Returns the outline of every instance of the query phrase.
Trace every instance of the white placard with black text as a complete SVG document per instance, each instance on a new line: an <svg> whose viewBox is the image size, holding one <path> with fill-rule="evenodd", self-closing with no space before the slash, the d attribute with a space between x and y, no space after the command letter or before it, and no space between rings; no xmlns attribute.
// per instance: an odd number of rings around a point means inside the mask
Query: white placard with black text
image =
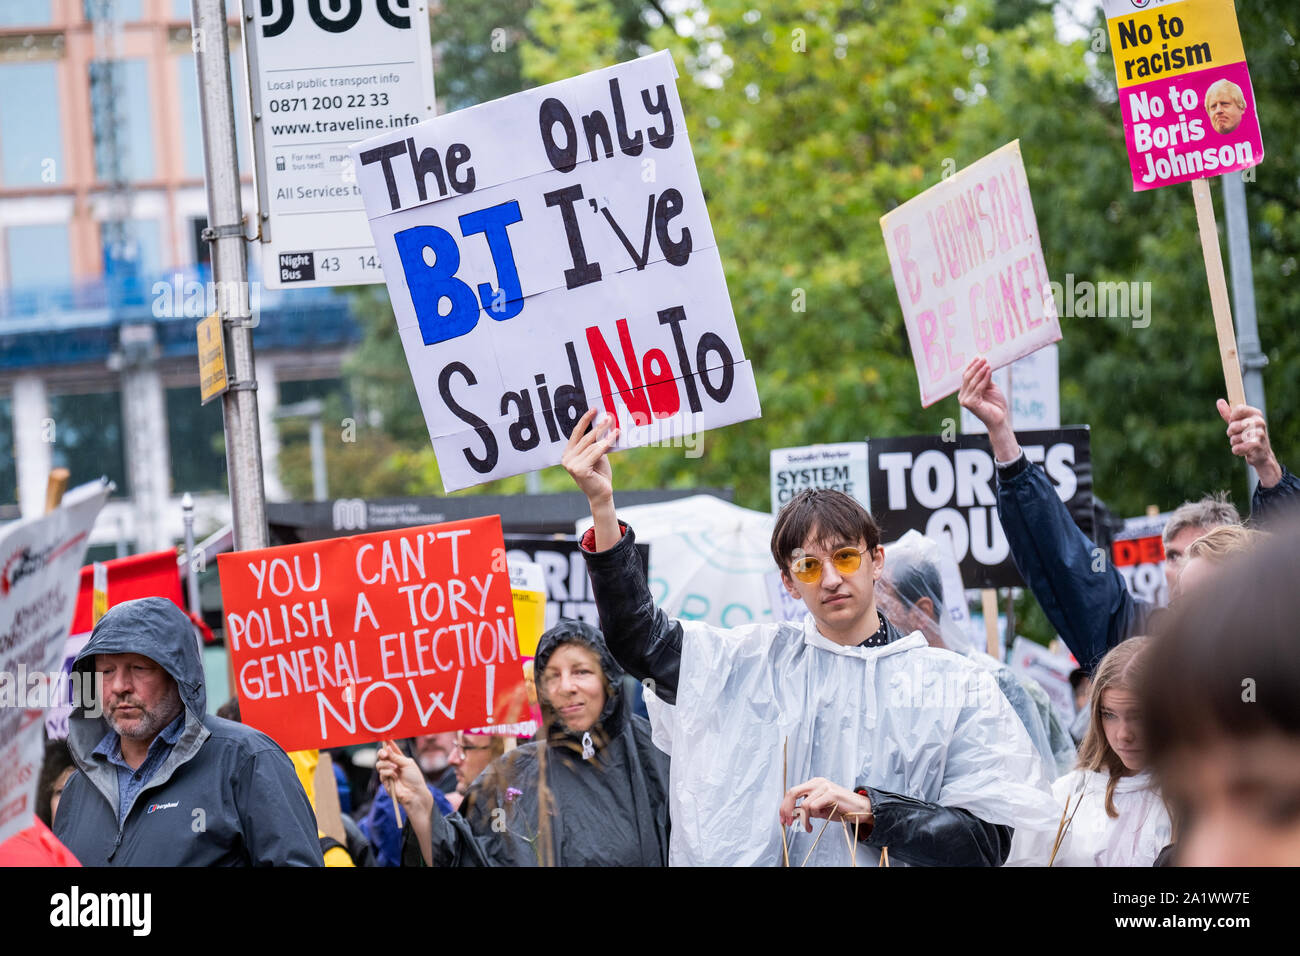
<svg viewBox="0 0 1300 956"><path fill-rule="evenodd" d="M682 443L686 435L759 416L754 376L744 353L685 126L672 57L659 53L480 105L360 143L353 150L358 177L408 361L447 491L558 464L572 427L590 405L601 406L621 427L617 448Z"/></svg>

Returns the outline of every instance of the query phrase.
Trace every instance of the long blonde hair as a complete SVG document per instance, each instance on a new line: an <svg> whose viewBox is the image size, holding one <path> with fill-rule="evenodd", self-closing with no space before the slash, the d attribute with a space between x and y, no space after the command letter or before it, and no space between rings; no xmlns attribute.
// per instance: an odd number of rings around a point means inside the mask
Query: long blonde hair
<svg viewBox="0 0 1300 956"><path fill-rule="evenodd" d="M1094 674L1090 698L1091 716L1087 733L1079 749L1078 766L1082 769L1109 774L1104 806L1109 817L1117 819L1118 813L1113 801L1113 794L1120 779L1130 772L1108 743L1102 721L1102 695L1107 689L1122 690L1134 694L1138 693L1140 679L1149 642L1149 637L1136 636L1122 642L1105 655Z"/></svg>

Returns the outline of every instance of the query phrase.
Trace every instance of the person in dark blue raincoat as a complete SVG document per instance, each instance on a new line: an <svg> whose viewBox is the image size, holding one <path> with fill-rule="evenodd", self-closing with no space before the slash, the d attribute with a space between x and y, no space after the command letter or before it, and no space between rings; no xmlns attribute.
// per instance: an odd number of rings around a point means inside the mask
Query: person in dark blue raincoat
<svg viewBox="0 0 1300 956"><path fill-rule="evenodd" d="M1106 652L1131 636L1150 633L1157 606L1131 595L1122 576L1107 559L1098 567L1095 544L1077 527L1043 470L1032 465L1023 454L1008 421L1006 398L994 382L986 359L976 359L967 367L959 395L959 402L986 425L997 467L997 508L1014 563L1055 629L1085 671L1091 673ZM1268 444L1263 419L1257 410L1244 405L1230 411L1223 401L1219 411L1228 427L1232 450L1259 469L1261 481L1252 501L1252 515L1256 520L1275 521L1279 515L1300 512L1300 479L1279 464ZM1176 510L1165 530L1171 590L1176 580L1182 544L1220 525L1239 523L1234 508L1211 497Z"/></svg>

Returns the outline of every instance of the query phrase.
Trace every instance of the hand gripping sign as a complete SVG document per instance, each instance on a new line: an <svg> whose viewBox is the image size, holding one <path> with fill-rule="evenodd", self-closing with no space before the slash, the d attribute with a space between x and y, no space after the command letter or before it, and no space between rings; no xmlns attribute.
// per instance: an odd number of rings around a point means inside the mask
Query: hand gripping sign
<svg viewBox="0 0 1300 956"><path fill-rule="evenodd" d="M922 404L926 407L959 390L963 369L974 357L985 356L996 369L1062 338L1056 309L1051 293L1018 139L979 160L881 217L881 224L919 380Z"/></svg>
<svg viewBox="0 0 1300 956"><path fill-rule="evenodd" d="M221 555L218 559L228 640L243 721L267 733L287 751L331 747L518 721L528 717L509 575L499 520L496 516Z"/></svg>
<svg viewBox="0 0 1300 956"><path fill-rule="evenodd" d="M619 421L619 448L680 439L687 434L755 417L760 412L751 367L745 358L686 131L671 57L660 53L450 114L353 146L359 180L408 361L446 489L451 490L556 464L578 418L595 402Z"/></svg>

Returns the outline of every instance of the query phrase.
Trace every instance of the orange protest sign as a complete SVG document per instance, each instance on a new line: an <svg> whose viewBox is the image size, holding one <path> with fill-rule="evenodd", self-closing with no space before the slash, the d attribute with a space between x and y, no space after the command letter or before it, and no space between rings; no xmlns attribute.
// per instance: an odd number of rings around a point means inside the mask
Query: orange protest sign
<svg viewBox="0 0 1300 956"><path fill-rule="evenodd" d="M227 637L243 721L267 733L286 750L315 749L521 721L527 717L513 607L500 520L496 516L222 555L218 557Z"/></svg>

